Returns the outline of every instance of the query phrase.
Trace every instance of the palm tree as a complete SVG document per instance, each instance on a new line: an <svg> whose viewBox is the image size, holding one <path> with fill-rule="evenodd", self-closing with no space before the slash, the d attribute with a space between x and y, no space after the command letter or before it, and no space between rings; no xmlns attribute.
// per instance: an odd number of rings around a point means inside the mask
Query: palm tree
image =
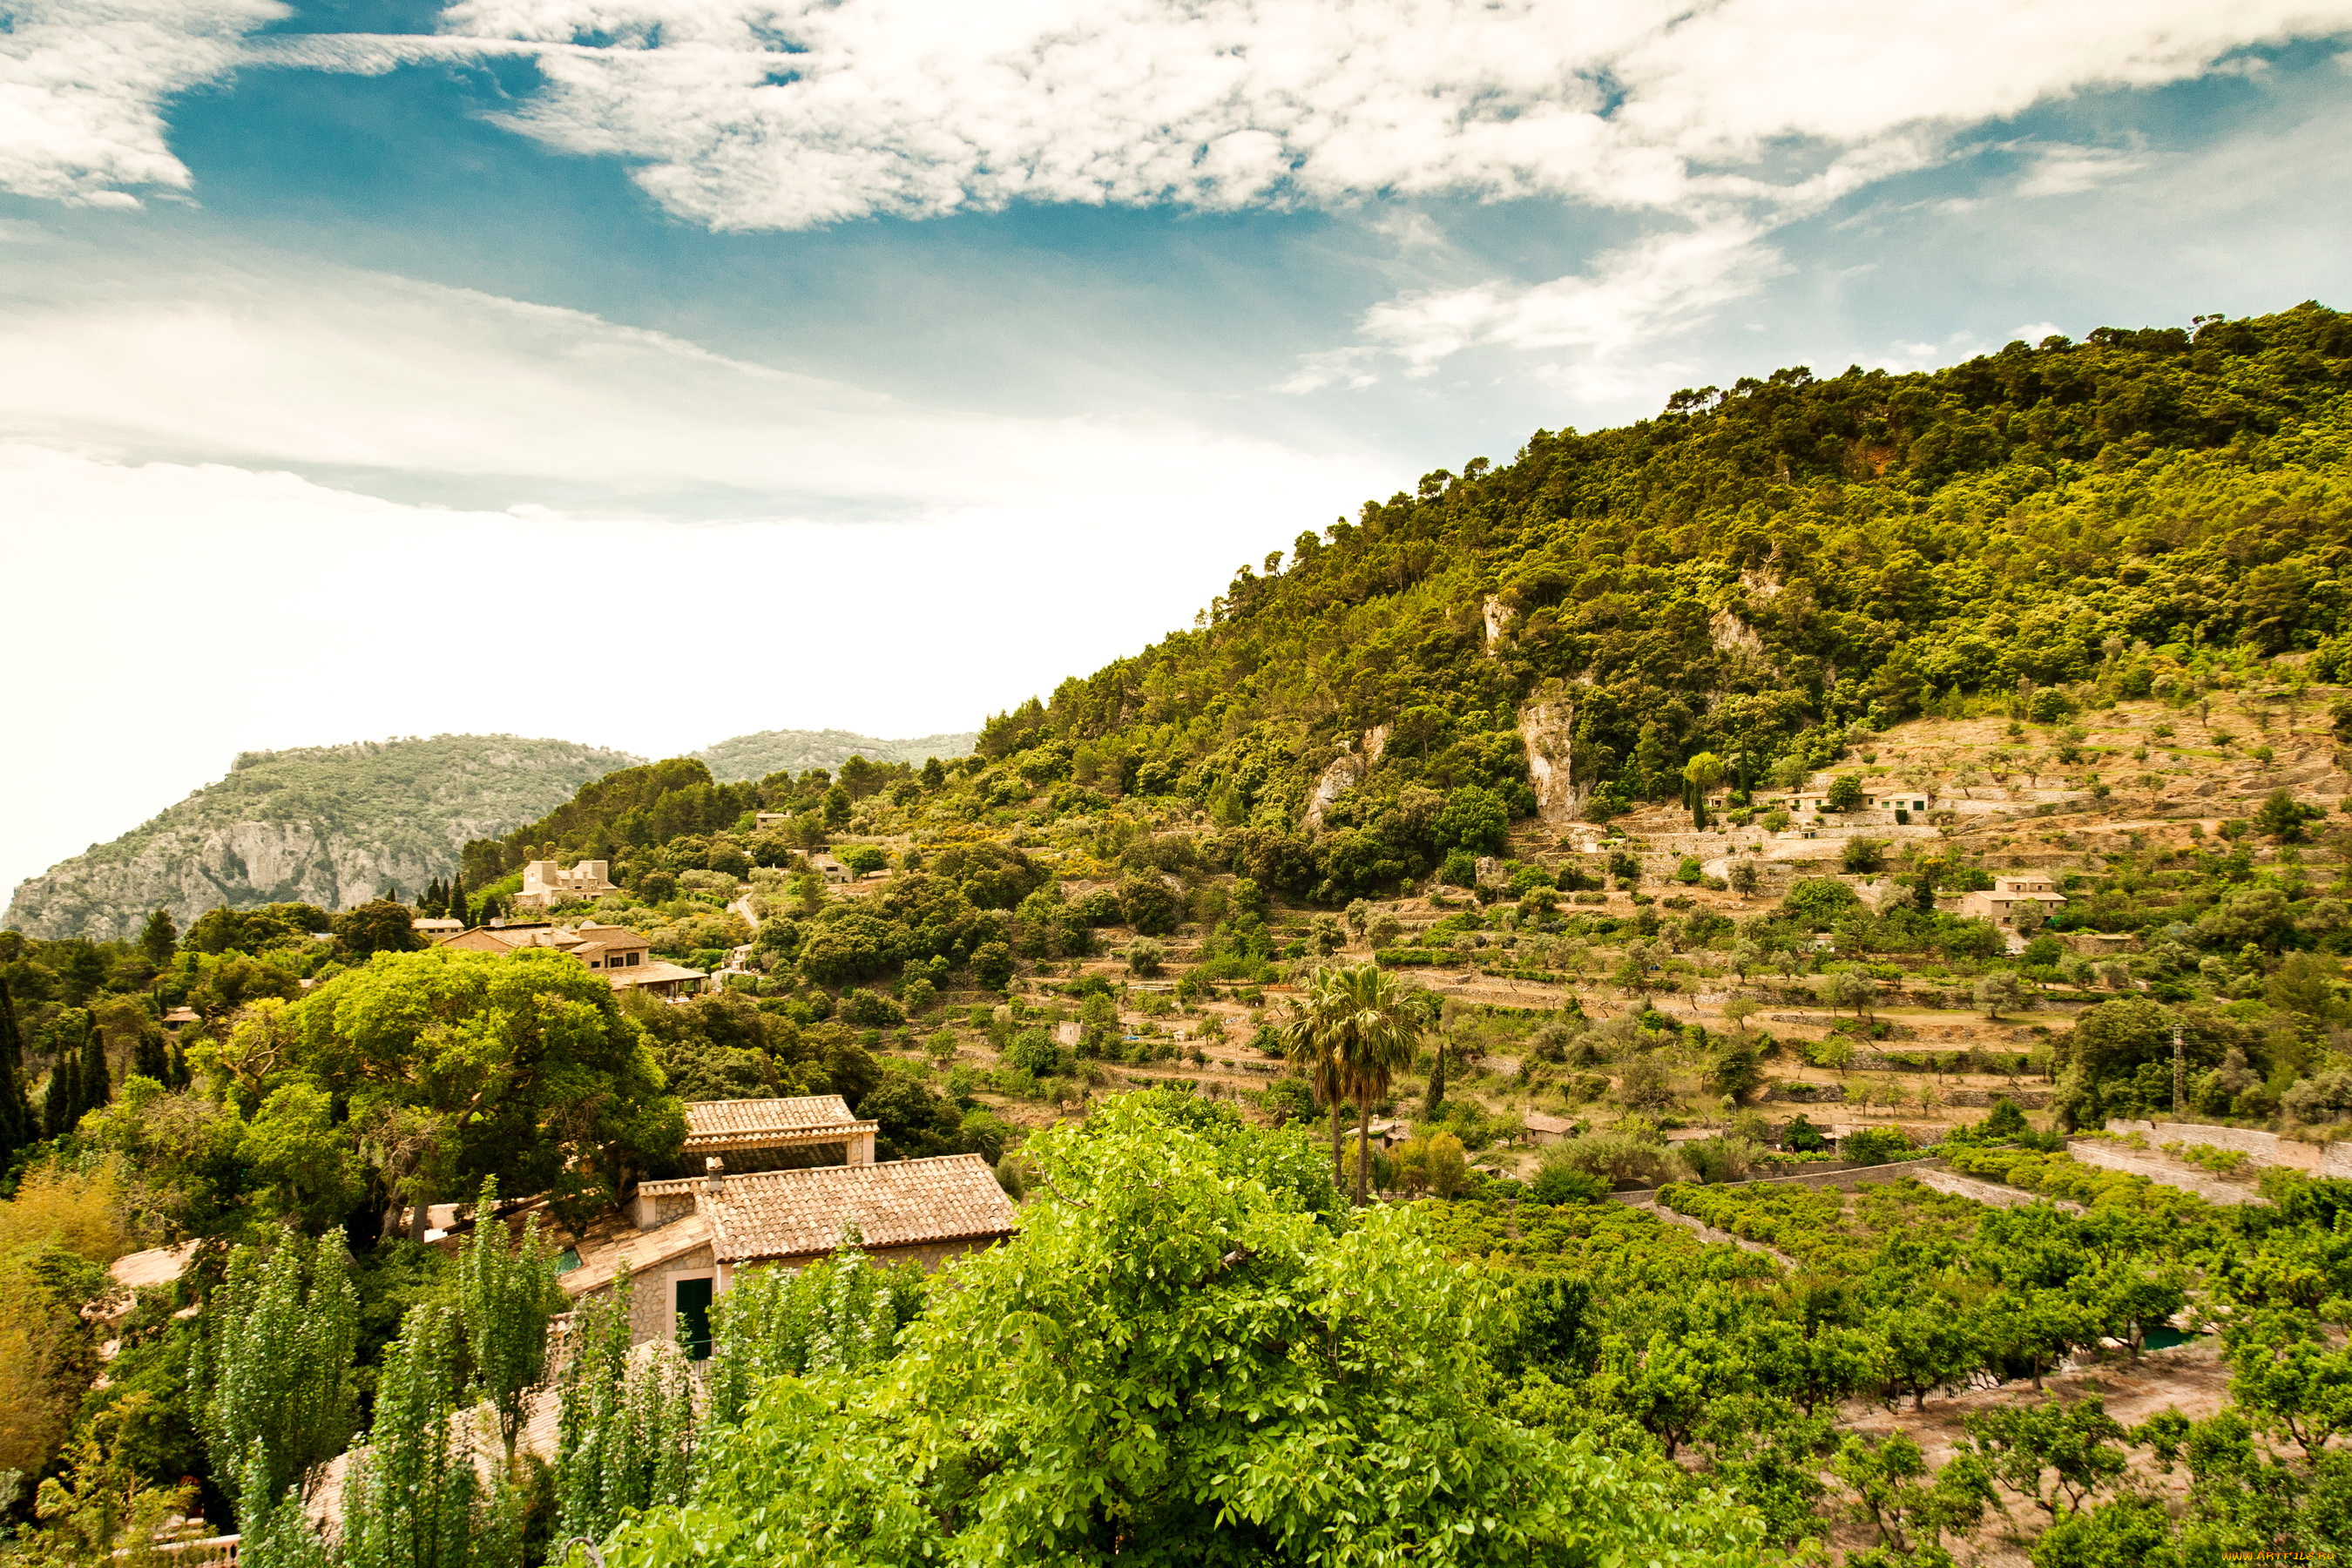
<svg viewBox="0 0 2352 1568"><path fill-rule="evenodd" d="M1355 1099L1360 1113L1360 1138L1354 1203L1360 1207L1368 1202L1370 1110L1371 1102L1387 1092L1395 1071L1410 1063L1426 1014L1423 1006L1395 976L1373 964L1318 970L1311 981L1295 1028L1304 1031L1303 1042L1310 1044L1319 1094L1328 1082L1328 1102L1333 1106L1335 1171L1339 1170L1336 1106L1342 1095Z"/></svg>
<svg viewBox="0 0 2352 1568"><path fill-rule="evenodd" d="M1310 980L1308 991L1278 1030L1287 1059L1306 1063L1313 1095L1328 1109L1330 1142L1335 1187L1344 1184L1345 1178L1341 1153L1340 1107L1345 1096L1345 1073L1335 1046L1335 1037L1324 1026L1317 1010L1316 984ZM1319 981L1326 971L1318 972L1315 981Z"/></svg>

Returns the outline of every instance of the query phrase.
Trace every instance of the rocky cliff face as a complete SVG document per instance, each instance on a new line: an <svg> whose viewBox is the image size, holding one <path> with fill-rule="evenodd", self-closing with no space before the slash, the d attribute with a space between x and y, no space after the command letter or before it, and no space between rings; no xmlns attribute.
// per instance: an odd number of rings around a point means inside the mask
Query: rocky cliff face
<svg viewBox="0 0 2352 1568"><path fill-rule="evenodd" d="M1538 816L1546 823L1565 823L1580 816L1591 787L1572 778L1571 741L1575 707L1572 698L1556 686L1535 694L1520 707L1517 725L1525 748L1530 783L1538 801Z"/></svg>
<svg viewBox="0 0 2352 1568"><path fill-rule="evenodd" d="M641 759L570 742L506 737L444 736L239 756L228 777L197 791L139 828L19 884L5 923L43 938L123 939L135 935L151 910L167 908L182 927L212 908L302 900L332 910L365 901L391 884L411 897L431 880L453 875L467 840L502 834L546 814L595 777Z"/></svg>

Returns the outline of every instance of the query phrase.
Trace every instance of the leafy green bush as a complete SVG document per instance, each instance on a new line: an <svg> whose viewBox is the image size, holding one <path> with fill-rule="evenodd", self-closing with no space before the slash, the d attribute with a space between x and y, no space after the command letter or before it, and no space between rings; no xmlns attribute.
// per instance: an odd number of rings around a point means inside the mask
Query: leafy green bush
<svg viewBox="0 0 2352 1568"><path fill-rule="evenodd" d="M1883 1164L1908 1156L1914 1147L1908 1135L1900 1128L1863 1128L1850 1133L1840 1142L1839 1153L1847 1161L1863 1165Z"/></svg>

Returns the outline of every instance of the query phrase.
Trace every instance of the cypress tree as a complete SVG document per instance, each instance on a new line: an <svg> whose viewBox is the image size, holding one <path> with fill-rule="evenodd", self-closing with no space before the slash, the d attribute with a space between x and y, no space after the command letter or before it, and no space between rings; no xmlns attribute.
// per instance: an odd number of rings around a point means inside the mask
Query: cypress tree
<svg viewBox="0 0 2352 1568"><path fill-rule="evenodd" d="M23 1041L20 1027L5 978L0 976L0 1172L8 1168L20 1150L39 1140L42 1131L31 1110L24 1079Z"/></svg>
<svg viewBox="0 0 2352 1568"><path fill-rule="evenodd" d="M48 1080L43 1105L43 1136L52 1140L65 1136L78 1123L80 1113L79 1083L81 1052L70 1044L58 1052Z"/></svg>
<svg viewBox="0 0 2352 1568"><path fill-rule="evenodd" d="M467 896L461 869L453 879L449 888L447 915L467 925L472 924L468 917Z"/></svg>
<svg viewBox="0 0 2352 1568"><path fill-rule="evenodd" d="M167 1088L172 1087L168 1045L159 1026L149 1020L143 1020L134 1044L131 1072L148 1079Z"/></svg>
<svg viewBox="0 0 2352 1568"><path fill-rule="evenodd" d="M78 1078L79 1107L76 1121L81 1114L109 1104L113 1095L102 1031L92 1019L88 1025L83 1038L80 1067Z"/></svg>
<svg viewBox="0 0 2352 1568"><path fill-rule="evenodd" d="M171 1045L169 1053L170 1073L165 1084L171 1089L184 1090L190 1087L192 1079L184 1050L176 1041Z"/></svg>

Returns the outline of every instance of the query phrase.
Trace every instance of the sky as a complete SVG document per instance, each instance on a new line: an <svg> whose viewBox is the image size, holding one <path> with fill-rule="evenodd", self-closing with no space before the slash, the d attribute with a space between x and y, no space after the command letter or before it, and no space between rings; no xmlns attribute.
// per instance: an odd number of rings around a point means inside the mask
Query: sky
<svg viewBox="0 0 2352 1568"><path fill-rule="evenodd" d="M1787 366L1929 368L2023 339L2352 299L2352 0L1916 0L1900 7L1847 0L0 0L0 612L13 654L11 764L0 773L0 886L129 829L253 751L403 734L512 731L667 756L764 728L844 728L887 737L961 729L1189 624L1234 571L1436 468L1510 458L1536 428L1603 428L1653 414L1671 392Z"/></svg>

